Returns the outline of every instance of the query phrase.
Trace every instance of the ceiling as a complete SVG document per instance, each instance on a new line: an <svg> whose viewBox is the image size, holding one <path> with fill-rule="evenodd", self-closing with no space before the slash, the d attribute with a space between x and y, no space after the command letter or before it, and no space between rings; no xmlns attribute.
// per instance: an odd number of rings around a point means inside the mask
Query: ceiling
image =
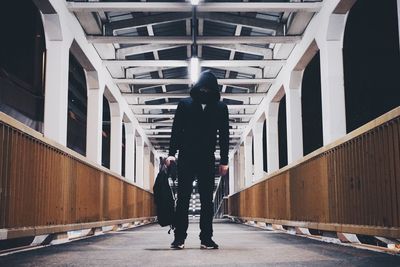
<svg viewBox="0 0 400 267"><path fill-rule="evenodd" d="M194 9L190 2L178 1L68 1L68 9L75 14L87 36L88 41L92 43L155 148L160 151L167 151L174 112L180 99L188 96L191 84L191 80L188 73L190 59L195 53L200 60L201 70L210 69L218 77L222 99L228 106L230 117L230 145L232 150L240 139L241 134L277 76L307 27L314 14L322 7L320 1L201 1ZM218 160L218 146L216 154Z"/></svg>

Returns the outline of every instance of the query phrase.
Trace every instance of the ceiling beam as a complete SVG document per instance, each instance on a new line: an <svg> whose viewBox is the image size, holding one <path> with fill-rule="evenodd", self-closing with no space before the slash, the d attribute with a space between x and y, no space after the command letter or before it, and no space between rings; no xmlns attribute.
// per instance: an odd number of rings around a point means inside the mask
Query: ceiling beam
<svg viewBox="0 0 400 267"><path fill-rule="evenodd" d="M219 66L217 67L213 67L219 69L232 71L236 72L250 75L254 75L257 77L262 77L262 70L261 68L253 67L241 66L237 67L225 66ZM133 77L134 75L138 75L147 73L155 71L157 71L160 69L164 70L173 68L175 67L162 67L162 68L152 66L154 67L136 67L128 68L126 71L126 76L129 77Z"/></svg>
<svg viewBox="0 0 400 267"><path fill-rule="evenodd" d="M144 129L144 132L147 133L171 133L172 129ZM243 129L229 129L229 130L231 134L237 132L241 133L242 131L243 133Z"/></svg>
<svg viewBox="0 0 400 267"><path fill-rule="evenodd" d="M137 98L135 97L144 98L181 98L188 97L190 93L170 93L166 92L168 93L124 93L122 94L124 97L128 97ZM264 97L267 95L264 93L221 93L221 97L238 98L251 98Z"/></svg>
<svg viewBox="0 0 400 267"><path fill-rule="evenodd" d="M176 109L177 107L177 103L163 104L130 104L128 103L131 108L136 109ZM227 105L230 110L235 109L255 108L258 108L258 104L234 104L232 105Z"/></svg>
<svg viewBox="0 0 400 267"><path fill-rule="evenodd" d="M173 121L171 120L168 122L140 122L140 125L146 129L150 129L146 127L172 127L173 123ZM229 122L229 125L232 126L239 127L243 127L243 128L247 126L248 124L249 123L241 122Z"/></svg>
<svg viewBox="0 0 400 267"><path fill-rule="evenodd" d="M111 12L189 12L193 9L191 3L174 2L113 2L67 2L68 9L73 12ZM317 12L321 9L322 3L320 2L295 3L279 2L224 2L216 3L208 2L197 4L197 11L200 12L295 12L300 11L313 12Z"/></svg>
<svg viewBox="0 0 400 267"><path fill-rule="evenodd" d="M216 22L223 23L236 26L242 26L260 30L264 31L267 30L275 32L279 32L282 33L284 25L281 23L269 20L252 17L248 17L237 15L230 13L198 13L198 17L206 20Z"/></svg>
<svg viewBox="0 0 400 267"><path fill-rule="evenodd" d="M228 50L238 52L263 56L266 58L272 58L272 49L268 48L257 47L248 45L240 44L220 44L222 45L214 44L209 44L207 46L219 49Z"/></svg>
<svg viewBox="0 0 400 267"><path fill-rule="evenodd" d="M144 85L149 85L170 84L192 84L191 80L189 79L113 79L113 81L117 84L121 84ZM237 84L252 84L271 83L275 80L273 79L264 79L260 78L256 79L224 78L226 79L218 79L218 84L222 85Z"/></svg>
<svg viewBox="0 0 400 267"><path fill-rule="evenodd" d="M131 44L162 44L185 45L192 45L192 36L92 36L88 35L87 39L89 43L108 43ZM264 45L270 43L297 43L301 40L301 36L198 36L196 40L198 45L219 44L262 44Z"/></svg>
<svg viewBox="0 0 400 267"><path fill-rule="evenodd" d="M113 35L114 30L133 29L150 25L154 25L184 20L192 17L191 13L187 13L163 13L152 15L145 15L134 17L130 19L119 20L107 23L104 26L106 35Z"/></svg>
<svg viewBox="0 0 400 267"><path fill-rule="evenodd" d="M162 138L171 138L171 135L158 135L154 134L154 135L151 134L147 134L147 136L149 139ZM230 135L229 137L230 139L234 138L238 138L238 139L242 136L240 135Z"/></svg>
<svg viewBox="0 0 400 267"><path fill-rule="evenodd" d="M126 56L136 55L141 54L158 51L179 47L179 45L158 44L149 44L145 45L140 45L118 49L116 51L116 58L119 59L125 59Z"/></svg>
<svg viewBox="0 0 400 267"><path fill-rule="evenodd" d="M134 112L134 116L137 118L173 118L174 116L174 114L153 114L155 113L149 114L135 114ZM251 117L255 114L231 114L230 113L229 118L253 118Z"/></svg>
<svg viewBox="0 0 400 267"><path fill-rule="evenodd" d="M107 66L135 67L149 66L156 67L189 67L189 60L103 60L103 63ZM248 66L258 67L275 66L282 66L287 60L201 60L199 64L203 67L208 67L229 66L233 67Z"/></svg>

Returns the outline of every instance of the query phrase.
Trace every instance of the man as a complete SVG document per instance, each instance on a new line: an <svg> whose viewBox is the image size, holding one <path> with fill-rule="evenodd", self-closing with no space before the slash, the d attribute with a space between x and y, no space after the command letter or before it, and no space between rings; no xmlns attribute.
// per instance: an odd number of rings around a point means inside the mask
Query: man
<svg viewBox="0 0 400 267"><path fill-rule="evenodd" d="M214 213L213 200L213 196L215 173L215 158L214 154L217 136L217 131L219 135L220 157L219 174L222 176L226 175L228 168L229 128L229 117L227 105L220 100L220 94L217 79L211 71L201 72L198 82L194 84L190 92L190 97L182 99L178 104L173 123L169 151L169 156L166 161L167 166L174 160L176 151L179 150L178 173L178 185L175 227L176 227L174 232L175 238L170 248L184 248L184 242L187 236L189 202L192 190L192 183L195 176L197 176L201 205L200 222L200 231L201 248L210 249L217 249L218 245L211 238L213 234L212 223Z"/></svg>

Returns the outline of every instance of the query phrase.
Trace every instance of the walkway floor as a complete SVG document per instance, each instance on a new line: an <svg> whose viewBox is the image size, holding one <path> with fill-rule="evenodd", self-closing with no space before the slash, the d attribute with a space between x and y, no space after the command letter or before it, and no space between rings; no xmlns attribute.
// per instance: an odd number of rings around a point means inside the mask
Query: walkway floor
<svg viewBox="0 0 400 267"><path fill-rule="evenodd" d="M185 250L173 250L169 248L173 235L167 235L167 228L162 228L154 224L79 240L72 242L13 254L0 257L0 266L111 266L115 267L124 266L400 266L400 257L371 251L322 242L310 239L233 223L226 221L215 221L214 226L214 239L220 246L220 250L199 250L199 229L198 222L191 222L189 228Z"/></svg>

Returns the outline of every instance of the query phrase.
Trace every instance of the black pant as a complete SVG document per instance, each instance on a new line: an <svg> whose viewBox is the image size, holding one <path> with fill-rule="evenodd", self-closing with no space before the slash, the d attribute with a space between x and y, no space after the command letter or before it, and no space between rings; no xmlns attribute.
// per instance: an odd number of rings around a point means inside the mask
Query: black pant
<svg viewBox="0 0 400 267"><path fill-rule="evenodd" d="M214 214L213 195L215 176L215 158L213 154L204 156L200 155L196 157L179 157L178 162L178 184L177 201L175 223L176 228L174 232L176 237L185 239L187 237L189 201L192 193L192 186L194 178L197 177L198 186L201 204L200 221L200 229L201 231L199 236L202 241L213 236L212 222Z"/></svg>

